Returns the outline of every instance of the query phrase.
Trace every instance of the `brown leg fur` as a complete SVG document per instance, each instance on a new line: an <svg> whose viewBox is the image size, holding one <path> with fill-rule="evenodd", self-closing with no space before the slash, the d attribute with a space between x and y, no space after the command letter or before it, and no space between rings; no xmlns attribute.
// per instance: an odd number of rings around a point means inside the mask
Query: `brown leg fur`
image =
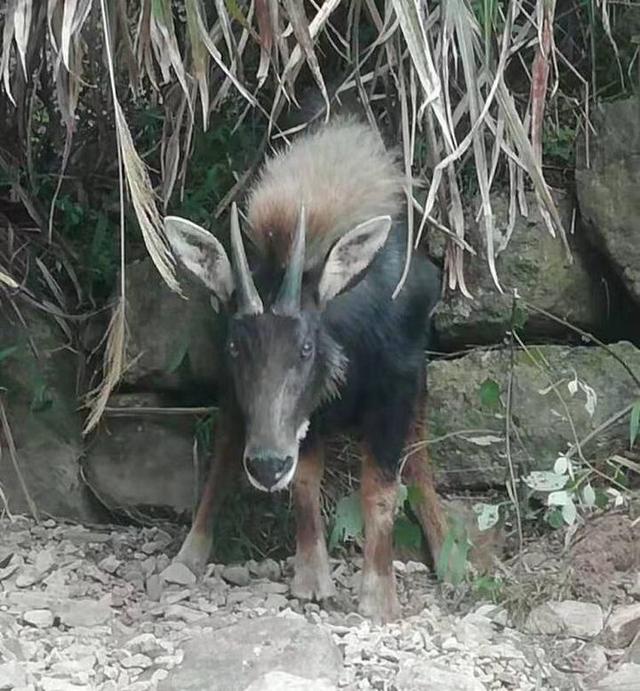
<svg viewBox="0 0 640 691"><path fill-rule="evenodd" d="M377 465L366 448L363 454L361 488L365 535L363 576L360 597L359 608L360 612L378 622L386 622L396 618L399 614L399 607L392 561L393 555L393 528L398 484L395 479L391 480L387 478Z"/></svg>
<svg viewBox="0 0 640 691"><path fill-rule="evenodd" d="M434 565L437 561L447 528L447 520L436 492L431 464L427 450L424 444L426 433L426 427L424 415L424 397L420 396L416 418L409 437L407 450L408 456L402 472L403 482L407 485L416 487L419 491L419 499L413 507L429 546Z"/></svg>
<svg viewBox="0 0 640 691"><path fill-rule="evenodd" d="M324 467L324 449L319 445L300 455L294 480L293 493L296 522L296 553L294 565L294 576L291 587L292 594L296 597L307 600L322 600L332 597L336 592L331 580L329 562L322 519L320 509L320 490Z"/></svg>
<svg viewBox="0 0 640 691"><path fill-rule="evenodd" d="M221 416L215 438L214 452L207 478L193 524L179 552L174 561L182 563L189 567L198 576L204 572L211 551L215 516L229 488L237 476L241 467L242 447L242 438L237 426L229 416Z"/></svg>

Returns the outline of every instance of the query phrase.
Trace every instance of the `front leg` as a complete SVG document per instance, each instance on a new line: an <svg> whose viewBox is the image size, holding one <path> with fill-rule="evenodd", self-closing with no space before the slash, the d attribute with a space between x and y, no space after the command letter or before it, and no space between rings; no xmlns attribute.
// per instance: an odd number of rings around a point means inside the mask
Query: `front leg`
<svg viewBox="0 0 640 691"><path fill-rule="evenodd" d="M363 575L360 596L359 609L362 614L380 623L388 622L398 617L400 611L393 567L393 531L398 485L397 479L381 468L369 451L365 449L363 455L361 483L361 490L365 537Z"/></svg>
<svg viewBox="0 0 640 691"><path fill-rule="evenodd" d="M195 518L188 534L174 561L184 564L196 575L201 575L204 571L211 552L215 517L230 487L237 476L241 465L243 439L238 421L232 414L221 413L216 431L213 456Z"/></svg>
<svg viewBox="0 0 640 691"><path fill-rule="evenodd" d="M294 596L304 600L323 600L335 596L335 590L331 577L323 523L320 508L320 490L324 467L324 449L319 442L314 444L307 450L301 451L294 479L293 494L296 523L296 553L294 563L294 576L290 590Z"/></svg>

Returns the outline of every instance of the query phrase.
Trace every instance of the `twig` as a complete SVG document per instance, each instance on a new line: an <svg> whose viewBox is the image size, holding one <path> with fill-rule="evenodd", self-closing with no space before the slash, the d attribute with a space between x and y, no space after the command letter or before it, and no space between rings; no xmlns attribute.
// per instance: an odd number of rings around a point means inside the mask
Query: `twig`
<svg viewBox="0 0 640 691"><path fill-rule="evenodd" d="M30 494L20 468L16 449L5 409L4 402L0 396L0 421L13 466L30 511L35 521L39 524L40 518L38 509Z"/></svg>
<svg viewBox="0 0 640 691"><path fill-rule="evenodd" d="M509 343L509 355L510 359L508 379L506 409L505 432L505 448L508 464L515 511L517 524L519 548L518 553L520 558L522 557L524 542L517 481L511 450L511 417L513 394L513 378L515 363L514 345L515 335L515 320L517 304L517 296L514 292L513 298L510 324Z"/></svg>

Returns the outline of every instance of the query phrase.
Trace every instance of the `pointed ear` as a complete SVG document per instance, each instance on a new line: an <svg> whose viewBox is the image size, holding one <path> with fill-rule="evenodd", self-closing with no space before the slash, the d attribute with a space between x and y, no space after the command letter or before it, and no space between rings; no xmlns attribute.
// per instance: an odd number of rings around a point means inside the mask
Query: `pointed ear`
<svg viewBox="0 0 640 691"><path fill-rule="evenodd" d="M366 272L377 253L382 248L386 241L391 227L391 218L387 216L380 216L369 220L357 226L346 234L334 245L327 258L319 284L318 292L321 305L325 304L338 295L357 277Z"/></svg>
<svg viewBox="0 0 640 691"><path fill-rule="evenodd" d="M222 302L226 303L233 292L234 284L230 262L222 245L213 235L197 225L185 219L173 216L169 216L164 219L165 233L174 255L178 261Z"/></svg>

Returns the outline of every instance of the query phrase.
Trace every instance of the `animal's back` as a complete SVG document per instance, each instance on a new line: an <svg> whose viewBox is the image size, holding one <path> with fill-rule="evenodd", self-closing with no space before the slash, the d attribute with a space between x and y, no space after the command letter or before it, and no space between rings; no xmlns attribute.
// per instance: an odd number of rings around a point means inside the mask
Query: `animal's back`
<svg viewBox="0 0 640 691"><path fill-rule="evenodd" d="M305 205L307 220L306 253L305 268L309 269L321 264L333 243L355 226L375 216L386 215L396 217L400 209L403 177L394 152L386 149L378 134L367 125L352 118L340 118L296 139L290 147L267 160L256 183L249 194L248 206L249 234L261 254L282 266L286 263L292 235L297 223L301 204Z"/></svg>

